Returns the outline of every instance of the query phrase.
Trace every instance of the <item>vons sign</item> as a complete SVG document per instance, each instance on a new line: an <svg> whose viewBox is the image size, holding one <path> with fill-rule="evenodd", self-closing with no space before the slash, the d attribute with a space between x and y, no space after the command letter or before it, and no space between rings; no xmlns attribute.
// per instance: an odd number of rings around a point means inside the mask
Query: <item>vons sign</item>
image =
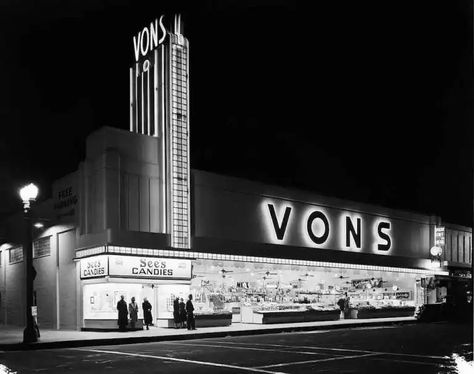
<svg viewBox="0 0 474 374"><path fill-rule="evenodd" d="M162 44L165 39L167 33L165 28L163 24L163 16L161 16L159 20L157 19L153 22L151 22L149 27L144 27L137 35L133 37L133 43L135 59L138 63L140 57L145 57L148 53L148 52L153 50L161 44Z"/></svg>
<svg viewBox="0 0 474 374"><path fill-rule="evenodd" d="M392 249L393 240L391 234L392 224L389 219L350 212L346 212L328 208L315 206L307 206L303 209L296 210L291 204L284 202L277 203L265 201L261 206L267 228L267 240L273 243L286 245L298 242L303 246L358 251L386 254Z"/></svg>

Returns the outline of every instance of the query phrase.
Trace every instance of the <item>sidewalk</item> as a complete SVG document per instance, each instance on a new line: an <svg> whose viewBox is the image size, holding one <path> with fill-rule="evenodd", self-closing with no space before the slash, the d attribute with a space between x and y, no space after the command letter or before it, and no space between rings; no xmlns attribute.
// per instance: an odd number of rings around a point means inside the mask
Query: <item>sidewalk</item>
<svg viewBox="0 0 474 374"><path fill-rule="evenodd" d="M345 328L391 325L396 324L415 323L416 319L412 317L398 317L396 318L352 319L333 321L328 321L297 323L273 324L267 325L234 323L230 326L222 327L205 327L192 331L180 329L152 327L148 330L129 332L98 332L67 330L40 330L41 336L38 342L27 345L22 343L23 333L23 327L0 326L0 350L19 350L60 348L105 345L112 345L179 340L196 339L231 336L236 336L301 331L323 330Z"/></svg>

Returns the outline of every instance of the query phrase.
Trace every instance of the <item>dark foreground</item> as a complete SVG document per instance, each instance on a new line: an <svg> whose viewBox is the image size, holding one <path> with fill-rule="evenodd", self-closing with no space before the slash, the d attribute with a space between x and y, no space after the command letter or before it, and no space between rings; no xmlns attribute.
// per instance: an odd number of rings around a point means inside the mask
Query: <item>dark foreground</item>
<svg viewBox="0 0 474 374"><path fill-rule="evenodd" d="M0 373L111 373L115 374L126 373L234 373L243 372L266 373L384 373L473 373L472 338L472 324L433 323L386 327L379 327L252 336L124 345L29 351L0 352Z"/></svg>

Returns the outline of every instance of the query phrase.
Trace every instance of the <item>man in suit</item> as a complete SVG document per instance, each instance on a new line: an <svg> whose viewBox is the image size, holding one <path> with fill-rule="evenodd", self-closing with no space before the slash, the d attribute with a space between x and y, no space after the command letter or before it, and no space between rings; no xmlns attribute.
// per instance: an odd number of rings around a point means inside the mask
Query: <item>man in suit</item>
<svg viewBox="0 0 474 374"><path fill-rule="evenodd" d="M192 297L191 293L188 297L188 301L186 303L187 322L187 326L188 330L196 330L195 325L194 315L193 313L194 309L192 301Z"/></svg>
<svg viewBox="0 0 474 374"><path fill-rule="evenodd" d="M124 299L124 295L121 295L121 299L119 300L117 304L118 316L118 323L120 331L126 331L126 327L128 323L128 313L127 304Z"/></svg>

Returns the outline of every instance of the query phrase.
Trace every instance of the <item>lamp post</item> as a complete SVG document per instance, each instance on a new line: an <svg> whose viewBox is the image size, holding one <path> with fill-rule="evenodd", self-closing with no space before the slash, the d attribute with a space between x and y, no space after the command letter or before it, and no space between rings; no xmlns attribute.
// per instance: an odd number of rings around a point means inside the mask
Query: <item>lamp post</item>
<svg viewBox="0 0 474 374"><path fill-rule="evenodd" d="M24 237L23 250L25 262L26 280L26 326L23 333L23 343L32 343L38 341L38 337L34 322L32 313L33 299L33 275L32 252L32 236L31 213L31 208L30 206L31 202L35 201L38 194L38 188L32 183L20 189L19 193L23 202L24 214Z"/></svg>

